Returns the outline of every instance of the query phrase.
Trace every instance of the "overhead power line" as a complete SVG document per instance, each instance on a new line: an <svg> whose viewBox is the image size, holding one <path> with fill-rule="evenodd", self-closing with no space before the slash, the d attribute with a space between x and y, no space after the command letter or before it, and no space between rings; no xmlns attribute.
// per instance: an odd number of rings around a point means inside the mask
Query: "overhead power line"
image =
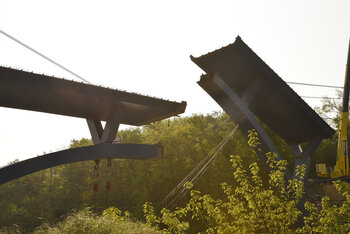
<svg viewBox="0 0 350 234"><path fill-rule="evenodd" d="M83 81L89 84L93 84L92 83L75 73L69 69L51 59L38 51L29 46L17 39L0 29L0 33L4 35L14 41L28 49L33 52L45 59L59 67L64 70L78 78Z"/></svg>
<svg viewBox="0 0 350 234"><path fill-rule="evenodd" d="M15 38L7 33L0 29L0 33L14 41L33 52L52 63L71 74L83 81L89 84L93 84L91 82L67 68L53 60L36 50L19 40ZM329 88L344 88L341 86L323 85L319 84L315 84L298 82L285 82L289 84L300 85L313 86ZM311 98L315 98L317 97L313 97ZM307 97L310 98L312 97Z"/></svg>
<svg viewBox="0 0 350 234"><path fill-rule="evenodd" d="M339 97L324 97L310 96L301 96L302 98L317 99L322 99L326 98L333 99L342 99Z"/></svg>
<svg viewBox="0 0 350 234"><path fill-rule="evenodd" d="M174 208L173 206L177 204L186 194L189 190L183 186L188 181L194 185L199 179L206 171L224 147L233 136L238 128L237 124L236 127L218 144L215 148L211 150L209 154L203 158L191 172L176 186L174 188L158 205L156 209L163 207L168 208Z"/></svg>
<svg viewBox="0 0 350 234"><path fill-rule="evenodd" d="M331 88L343 88L343 86L335 86L329 85L313 84L309 83L293 82L285 82L289 84L299 85L314 86L320 87Z"/></svg>

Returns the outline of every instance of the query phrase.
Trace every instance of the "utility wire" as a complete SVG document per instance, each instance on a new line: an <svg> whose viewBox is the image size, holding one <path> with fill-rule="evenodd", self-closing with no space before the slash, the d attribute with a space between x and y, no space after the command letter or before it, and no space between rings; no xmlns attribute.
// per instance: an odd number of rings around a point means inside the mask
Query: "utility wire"
<svg viewBox="0 0 350 234"><path fill-rule="evenodd" d="M339 97L324 97L310 96L301 96L302 98L317 99L322 99L326 98L333 99L342 99Z"/></svg>
<svg viewBox="0 0 350 234"><path fill-rule="evenodd" d="M51 59L38 51L29 46L17 39L0 29L0 33L11 39L21 45L35 53L45 59L52 63L71 74L89 84L93 84L79 75L75 73L69 69ZM341 86L333 86L329 85L313 84L309 83L293 82L285 82L289 84L300 85L313 86L331 88L344 88Z"/></svg>
<svg viewBox="0 0 350 234"><path fill-rule="evenodd" d="M285 82L289 84L299 85L314 86L320 87L331 88L343 88L343 86L333 86L329 85L313 84L309 83L293 82Z"/></svg>
<svg viewBox="0 0 350 234"><path fill-rule="evenodd" d="M158 205L155 209L159 209L161 206L165 205L166 208L170 208L174 205L184 197L188 191L187 189L183 187L185 183L185 182L189 181L190 182L194 185L205 172L217 156L218 154L223 148L234 134L238 127L238 125L236 125L236 126L216 147L212 149L208 155L204 157L190 173L175 187L173 189Z"/></svg>
<svg viewBox="0 0 350 234"><path fill-rule="evenodd" d="M334 86L330 85L316 84L307 83L295 82L285 82L289 84L299 85L312 86L328 88L334 88L338 89L339 88L344 88L341 86ZM327 97L308 96L301 96L302 98L311 99L320 99L327 98ZM328 98L333 99L342 99L339 97L328 97Z"/></svg>
<svg viewBox="0 0 350 234"><path fill-rule="evenodd" d="M0 33L11 39L21 45L35 53L45 59L59 67L64 70L78 78L89 84L93 84L92 83L75 73L67 68L63 66L46 56L34 49L17 39L5 32L0 29Z"/></svg>

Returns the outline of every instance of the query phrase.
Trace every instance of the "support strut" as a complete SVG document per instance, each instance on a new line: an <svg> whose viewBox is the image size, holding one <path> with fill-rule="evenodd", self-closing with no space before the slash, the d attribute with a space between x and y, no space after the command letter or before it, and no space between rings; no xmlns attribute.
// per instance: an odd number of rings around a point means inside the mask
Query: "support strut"
<svg viewBox="0 0 350 234"><path fill-rule="evenodd" d="M111 143L115 138L119 128L120 123L121 111L122 107L116 107L110 114L106 122L105 128L103 129L101 122L97 117L93 118L88 118L86 119L92 138L94 144L107 143Z"/></svg>
<svg viewBox="0 0 350 234"><path fill-rule="evenodd" d="M256 80L246 89L241 98L237 92L228 86L224 80L220 77L218 73L214 73L213 75L208 74L202 75L201 79L198 83L204 90L208 92L211 97L216 101L231 118L233 121L239 125L239 129L247 136L248 131L254 129L257 131L262 141L261 144L261 151L256 151L259 157L263 164L267 166L267 162L266 153L273 152L277 154L277 160L282 160L282 159L277 149L268 135L254 115L249 109L249 104L254 98L256 94L261 86L261 81ZM291 179L291 174L289 170L286 170L286 177Z"/></svg>

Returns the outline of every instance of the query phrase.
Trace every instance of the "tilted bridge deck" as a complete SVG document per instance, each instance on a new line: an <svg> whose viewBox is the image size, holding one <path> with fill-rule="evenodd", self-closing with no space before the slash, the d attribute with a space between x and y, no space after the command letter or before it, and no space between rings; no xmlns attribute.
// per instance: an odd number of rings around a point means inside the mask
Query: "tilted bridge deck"
<svg viewBox="0 0 350 234"><path fill-rule="evenodd" d="M191 56L192 61L206 72L197 83L224 109L234 122L238 123L241 130L247 136L248 130L256 129L260 136L262 150L257 152L262 162L267 164L266 153L270 151L278 154L277 160L282 160L274 144L266 132L261 125L260 120L264 123L290 145L294 151L295 161L293 176L289 171L285 171L288 178L295 177L296 168L300 165L305 164L307 168L305 179L307 178L311 157L323 139L332 137L335 131L297 94L252 50L242 40L238 35L234 43L222 48L196 58ZM303 150L301 144L306 142L310 142Z"/></svg>

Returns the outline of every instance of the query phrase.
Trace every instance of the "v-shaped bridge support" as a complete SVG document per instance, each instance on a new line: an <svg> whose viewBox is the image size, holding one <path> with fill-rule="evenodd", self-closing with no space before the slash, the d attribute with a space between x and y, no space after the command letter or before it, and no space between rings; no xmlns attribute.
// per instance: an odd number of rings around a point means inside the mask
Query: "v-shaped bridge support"
<svg viewBox="0 0 350 234"><path fill-rule="evenodd" d="M107 119L105 127L103 128L100 120L96 118L87 119L88 126L90 130L94 145L65 150L47 154L29 159L13 164L4 167L0 169L0 185L14 179L45 169L64 164L89 160L98 160L107 158L118 159L127 159L144 160L157 158L161 158L163 153L162 147L159 145L135 144L113 144L112 142L115 138L119 128L121 113L120 108L114 110Z"/></svg>
<svg viewBox="0 0 350 234"><path fill-rule="evenodd" d="M101 122L98 118L86 119L92 138L94 144L107 143L111 143L115 138L119 128L120 122L120 108L116 108L115 110L111 112L109 118L107 119L105 127L103 129Z"/></svg>

